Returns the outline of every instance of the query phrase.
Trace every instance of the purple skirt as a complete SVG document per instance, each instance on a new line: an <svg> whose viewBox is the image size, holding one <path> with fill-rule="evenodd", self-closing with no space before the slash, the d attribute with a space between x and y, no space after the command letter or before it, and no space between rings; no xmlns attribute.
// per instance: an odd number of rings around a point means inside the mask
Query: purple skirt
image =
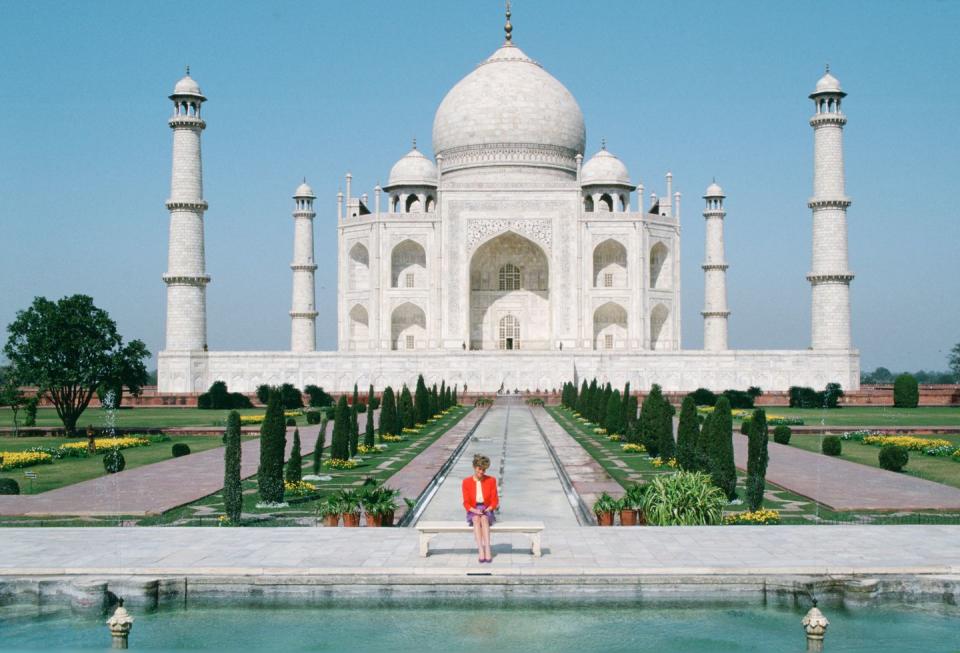
<svg viewBox="0 0 960 653"><path fill-rule="evenodd" d="M495 522L495 518L494 511L490 510L485 512L488 519L489 525L493 525ZM473 526L473 517L479 516L467 510L466 515L466 520L468 525ZM485 510L485 506L482 502L475 507L481 510Z"/></svg>

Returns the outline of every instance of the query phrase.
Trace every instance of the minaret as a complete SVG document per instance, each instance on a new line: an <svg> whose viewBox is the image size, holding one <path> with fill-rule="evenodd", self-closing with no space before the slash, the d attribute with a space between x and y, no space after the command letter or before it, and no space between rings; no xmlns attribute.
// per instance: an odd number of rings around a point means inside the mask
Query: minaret
<svg viewBox="0 0 960 653"><path fill-rule="evenodd" d="M854 277L848 269L846 210L851 203L845 192L842 134L847 120L841 109L841 100L846 94L841 89L838 80L830 74L827 66L827 72L817 83L815 91L809 96L815 103L815 114L809 121L814 130L814 193L808 204L813 214L812 268L807 277L812 286L812 321L811 340L813 349L847 349L851 348L849 284Z"/></svg>
<svg viewBox="0 0 960 653"><path fill-rule="evenodd" d="M702 267L705 274L705 304L702 313L704 320L704 349L708 351L724 351L728 349L728 318L730 313L727 307L726 271L729 267L725 260L723 221L726 214L723 204L725 196L721 187L715 181L706 190L704 197L706 204L703 214L706 228L705 247L705 261Z"/></svg>
<svg viewBox="0 0 960 653"><path fill-rule="evenodd" d="M206 100L196 82L190 76L188 67L187 74L176 84L173 94L169 96L174 104L174 112L169 121L173 136L171 191L166 206L170 213L168 271L162 277L167 286L166 351L207 350L205 288L210 279L205 270L204 235L204 214L208 206L203 196L201 152L201 133L206 126L201 117L201 105Z"/></svg>
<svg viewBox="0 0 960 653"><path fill-rule="evenodd" d="M293 197L295 204L293 215L294 221L294 249L291 267L293 277L291 319L291 352L311 352L316 350L315 319L318 314L315 308L315 271L317 267L314 260L313 220L315 216L314 205L315 195L305 180L297 189Z"/></svg>

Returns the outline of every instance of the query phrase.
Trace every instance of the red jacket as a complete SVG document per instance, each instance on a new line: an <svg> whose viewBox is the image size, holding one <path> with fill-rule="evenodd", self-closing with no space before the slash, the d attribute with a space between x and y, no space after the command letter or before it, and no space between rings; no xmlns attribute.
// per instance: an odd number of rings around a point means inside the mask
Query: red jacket
<svg viewBox="0 0 960 653"><path fill-rule="evenodd" d="M485 508L489 510L497 509L499 503L496 479L486 474L481 481ZM476 479L471 475L462 481L462 485L463 505L468 512L477 506L476 497Z"/></svg>

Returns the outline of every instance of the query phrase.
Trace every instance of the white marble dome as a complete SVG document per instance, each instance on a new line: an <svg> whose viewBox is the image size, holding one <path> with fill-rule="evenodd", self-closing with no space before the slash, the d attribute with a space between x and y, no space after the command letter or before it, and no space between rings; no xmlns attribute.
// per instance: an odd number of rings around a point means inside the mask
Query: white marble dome
<svg viewBox="0 0 960 653"><path fill-rule="evenodd" d="M311 187L304 181L297 188L295 192L294 197L299 198L314 198L316 197Z"/></svg>
<svg viewBox="0 0 960 653"><path fill-rule="evenodd" d="M619 158L604 148L599 151L584 164L581 170L581 185L631 185L627 168Z"/></svg>
<svg viewBox="0 0 960 653"><path fill-rule="evenodd" d="M414 146L414 147L391 168L386 189L399 186L437 186L437 169L435 164Z"/></svg>
<svg viewBox="0 0 960 653"><path fill-rule="evenodd" d="M200 88L196 81L188 74L187 74L176 83L173 93L173 95L186 95L203 96Z"/></svg>
<svg viewBox="0 0 960 653"><path fill-rule="evenodd" d="M817 81L815 94L826 93L841 93L843 92L840 85L839 80L828 71Z"/></svg>
<svg viewBox="0 0 960 653"><path fill-rule="evenodd" d="M567 159L584 152L585 130L583 114L575 98L562 84L516 46L507 44L501 47L449 91L436 112L433 127L433 148L438 157L462 148L519 145L532 145L558 148Z"/></svg>
<svg viewBox="0 0 960 653"><path fill-rule="evenodd" d="M714 197L725 197L723 189L716 182L712 182L707 188L704 196L705 198Z"/></svg>

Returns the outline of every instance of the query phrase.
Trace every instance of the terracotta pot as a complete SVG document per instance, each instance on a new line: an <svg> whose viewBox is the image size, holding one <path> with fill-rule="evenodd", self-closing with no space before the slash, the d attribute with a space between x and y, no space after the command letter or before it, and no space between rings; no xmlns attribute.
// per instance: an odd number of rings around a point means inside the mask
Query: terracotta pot
<svg viewBox="0 0 960 653"><path fill-rule="evenodd" d="M382 515L373 515L369 513L366 513L365 522L367 527L380 527L382 524Z"/></svg>
<svg viewBox="0 0 960 653"><path fill-rule="evenodd" d="M324 526L331 527L337 527L339 524L340 514L330 514L328 515L324 515L322 519Z"/></svg>
<svg viewBox="0 0 960 653"><path fill-rule="evenodd" d="M394 525L394 521L395 515L394 510L390 510L381 516L381 527L391 527Z"/></svg>
<svg viewBox="0 0 960 653"><path fill-rule="evenodd" d="M600 526L613 526L614 520L614 512L601 512L596 514L599 527Z"/></svg>
<svg viewBox="0 0 960 653"><path fill-rule="evenodd" d="M360 527L360 517L359 513L348 512L342 514L343 522L343 527Z"/></svg>
<svg viewBox="0 0 960 653"><path fill-rule="evenodd" d="M626 510L621 510L619 513L620 524L623 526L632 526L637 525L637 512L631 508Z"/></svg>

